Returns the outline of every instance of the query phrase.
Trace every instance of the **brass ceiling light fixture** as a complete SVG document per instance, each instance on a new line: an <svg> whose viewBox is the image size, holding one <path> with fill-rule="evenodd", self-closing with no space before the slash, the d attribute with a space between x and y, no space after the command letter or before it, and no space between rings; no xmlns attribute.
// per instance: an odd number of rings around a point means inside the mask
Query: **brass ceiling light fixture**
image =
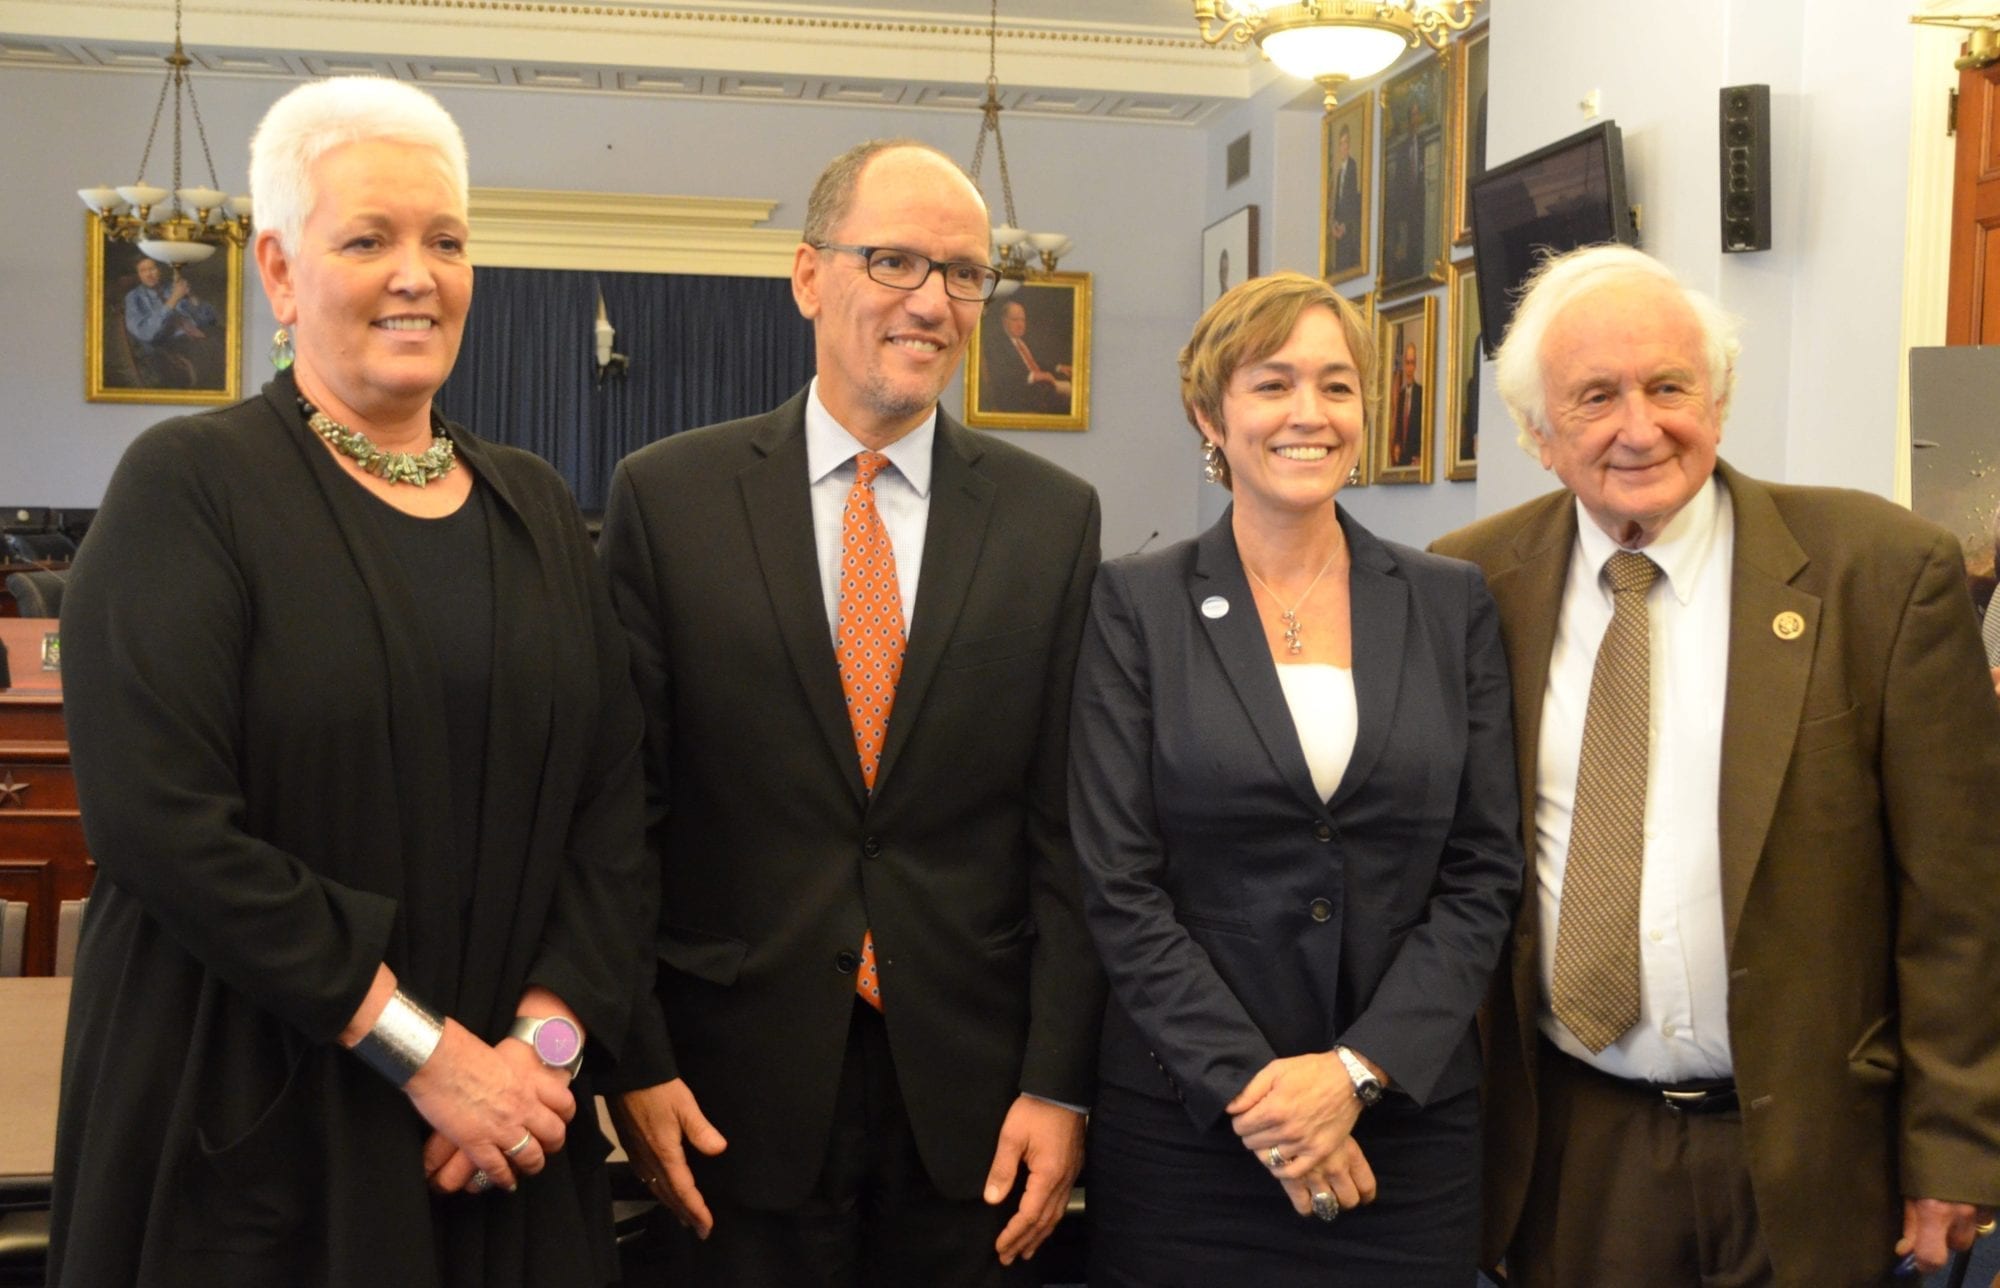
<svg viewBox="0 0 2000 1288"><path fill-rule="evenodd" d="M217 176L187 69L192 65L181 41L181 0L174 0L174 46L165 60L169 69L156 105L137 176L131 185L114 188L102 185L78 190L79 198L100 216L108 239L136 242L143 254L173 266L205 260L224 244L245 245L251 233L249 196L230 196L215 187ZM146 183L145 174L170 91L173 99L172 140L172 189L163 189ZM182 186L182 101L185 97L209 173L210 187Z"/></svg>
<svg viewBox="0 0 2000 1288"><path fill-rule="evenodd" d="M1058 232L1024 232L1017 217L1000 124L1001 104L998 95L997 66L997 0L992 0L989 18L989 66L982 122L968 174L974 185L979 188L987 138L991 134L999 170L1006 222L993 228L995 266L1002 276L995 297L1009 296L1032 277L1056 273L1060 257L1074 247L1072 238ZM1028 257L1032 250L1041 263L1038 269Z"/></svg>
<svg viewBox="0 0 2000 1288"><path fill-rule="evenodd" d="M1270 60L1287 73L1317 82L1323 88L1327 110L1333 109L1340 85L1370 78L1392 65L1404 52L1425 40L1442 51L1453 33L1464 31L1473 21L1479 0L1304 0L1294 3L1274 3L1269 0L1192 0L1203 40L1212 45L1232 40L1239 46L1255 43Z"/></svg>

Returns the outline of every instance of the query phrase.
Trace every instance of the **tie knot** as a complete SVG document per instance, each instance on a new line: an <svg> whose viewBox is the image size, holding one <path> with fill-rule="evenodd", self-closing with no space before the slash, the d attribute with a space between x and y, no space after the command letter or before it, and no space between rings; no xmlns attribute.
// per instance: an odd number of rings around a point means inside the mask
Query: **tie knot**
<svg viewBox="0 0 2000 1288"><path fill-rule="evenodd" d="M871 451L863 451L855 455L856 471L855 486L871 486L875 477L890 464L889 458L882 453Z"/></svg>
<svg viewBox="0 0 2000 1288"><path fill-rule="evenodd" d="M1648 556L1634 552L1620 551L1613 554L1606 564L1606 573L1615 594L1630 591L1646 592L1659 575L1660 569Z"/></svg>

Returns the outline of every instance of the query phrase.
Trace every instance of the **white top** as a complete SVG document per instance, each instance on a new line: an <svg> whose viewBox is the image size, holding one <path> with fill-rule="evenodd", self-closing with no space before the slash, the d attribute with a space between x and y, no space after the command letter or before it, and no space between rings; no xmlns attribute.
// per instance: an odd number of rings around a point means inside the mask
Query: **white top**
<svg viewBox="0 0 2000 1288"><path fill-rule="evenodd" d="M1280 664L1276 668L1318 796L1324 801L1332 797L1346 771L1356 740L1358 721L1352 671L1329 664Z"/></svg>
<svg viewBox="0 0 2000 1288"><path fill-rule="evenodd" d="M1602 570L1618 546L1581 508L1544 698L1538 751L1535 860L1540 914L1541 1031L1563 1051L1619 1078L1667 1082L1731 1075L1719 843L1719 766L1726 691L1734 520L1726 490L1714 476L1643 551L1663 572L1648 591L1651 719L1639 933L1641 1001L1639 1022L1616 1042L1594 1055L1552 1015L1550 996L1583 727L1597 651L1612 616L1613 597Z"/></svg>
<svg viewBox="0 0 2000 1288"><path fill-rule="evenodd" d="M926 420L883 450L891 465L877 474L872 485L877 509L891 543L900 593L905 639L911 628L927 527L936 409ZM805 418L809 489L818 564L831 637L838 639L839 568L842 551L843 509L855 476L854 456L868 449L837 422L818 397L816 376L810 386Z"/></svg>

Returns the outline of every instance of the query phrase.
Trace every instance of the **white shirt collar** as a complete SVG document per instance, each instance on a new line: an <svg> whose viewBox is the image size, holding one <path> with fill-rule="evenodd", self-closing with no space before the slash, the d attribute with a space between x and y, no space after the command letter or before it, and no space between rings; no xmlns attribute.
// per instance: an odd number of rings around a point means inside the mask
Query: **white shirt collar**
<svg viewBox="0 0 2000 1288"><path fill-rule="evenodd" d="M805 414L805 428L808 457L808 484L817 484L860 452L871 450L836 421L819 397L817 375L811 382ZM927 498L931 481L932 453L937 421L936 406L924 421L883 450L895 469L919 496Z"/></svg>
<svg viewBox="0 0 2000 1288"><path fill-rule="evenodd" d="M1720 479L1714 473L1641 552L1649 557L1661 570L1676 598L1685 606L1692 599L1717 534L1719 509L1724 502ZM1578 552L1595 579L1601 577L1603 567L1612 555L1621 549L1577 500Z"/></svg>

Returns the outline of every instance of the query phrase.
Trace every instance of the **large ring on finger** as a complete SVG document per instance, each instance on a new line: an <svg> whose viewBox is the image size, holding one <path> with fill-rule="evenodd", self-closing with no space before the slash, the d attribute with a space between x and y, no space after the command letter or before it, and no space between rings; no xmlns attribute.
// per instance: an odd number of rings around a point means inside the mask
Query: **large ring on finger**
<svg viewBox="0 0 2000 1288"><path fill-rule="evenodd" d="M1340 1204L1330 1191L1321 1190L1313 1192L1311 1199L1313 1215L1322 1221L1331 1222L1338 1216L1341 1210Z"/></svg>
<svg viewBox="0 0 2000 1288"><path fill-rule="evenodd" d="M475 1194L483 1193L489 1189L493 1183L490 1177L482 1170L476 1170L468 1181L466 1188L468 1192Z"/></svg>
<svg viewBox="0 0 2000 1288"><path fill-rule="evenodd" d="M533 1139L532 1132L525 1133L520 1141L503 1151L506 1157L512 1158L528 1147Z"/></svg>
<svg viewBox="0 0 2000 1288"><path fill-rule="evenodd" d="M1274 1146L1269 1149L1266 1156L1266 1160L1270 1169L1277 1170L1285 1166L1286 1161L1279 1148Z"/></svg>

